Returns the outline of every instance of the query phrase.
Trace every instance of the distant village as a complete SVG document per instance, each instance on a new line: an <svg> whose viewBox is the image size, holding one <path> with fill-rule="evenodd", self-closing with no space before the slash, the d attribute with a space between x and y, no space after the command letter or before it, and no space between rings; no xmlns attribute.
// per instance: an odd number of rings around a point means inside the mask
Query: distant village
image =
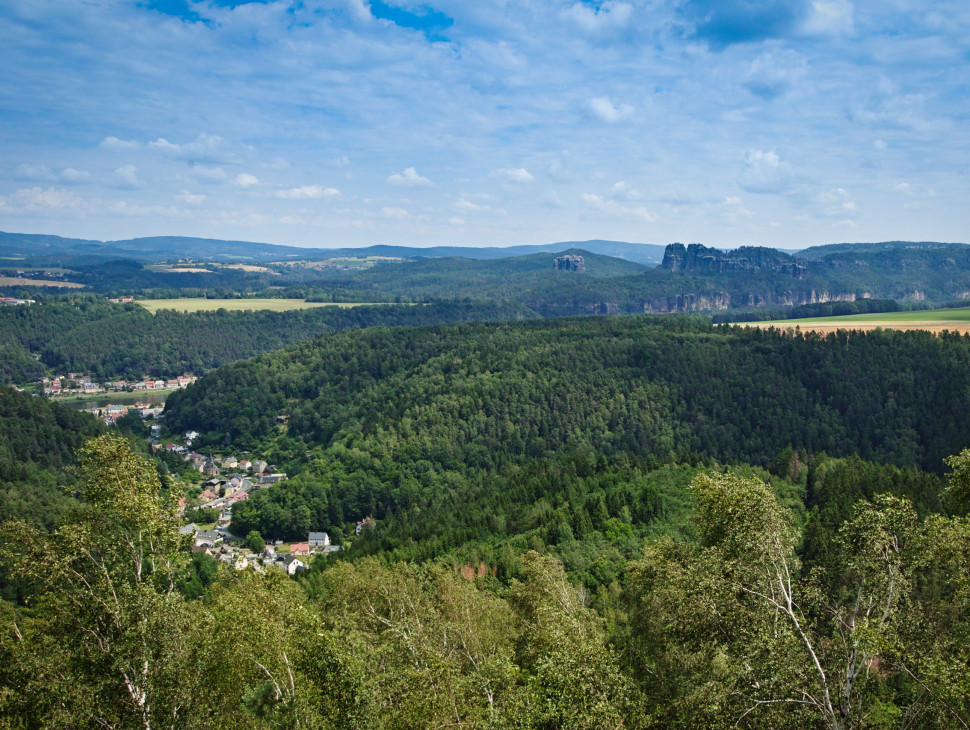
<svg viewBox="0 0 970 730"><path fill-rule="evenodd" d="M161 433L161 427L155 424L152 428L152 450L178 454L206 479L197 487L202 491L192 499L197 510L213 510L219 514L215 524L206 529L190 522L179 531L192 538L192 552L203 552L239 571L251 569L262 574L268 567L281 569L291 576L308 568L311 556L328 554L341 550L341 545L332 545L329 533L318 531L308 532L306 541L288 544L278 541L267 545L258 555L248 548L244 540L231 533L232 506L249 498L255 491L271 487L285 480L287 475L263 460L238 459L232 456L207 456L192 450L190 445L200 436L195 430L184 434L184 444L168 443L163 444L156 439ZM374 519L368 518L356 524L356 535L375 526ZM184 513L188 500L184 497L180 503L180 512Z"/></svg>
<svg viewBox="0 0 970 730"><path fill-rule="evenodd" d="M283 569L290 576L307 569L313 555L326 555L341 550L341 545L333 545L327 532L309 532L305 541L287 545L279 541L269 544L258 555L249 549L244 540L231 533L232 507L258 490L271 487L286 479L287 475L265 460L207 455L192 450L192 444L201 434L191 430L182 437L166 442L161 441L163 430L160 422L150 426L150 448L155 453L160 451L181 456L203 480L195 487L200 491L180 500L179 514L184 514L187 508L195 510L211 510L218 515L214 523L201 526L191 522L180 529L180 533L192 539L192 552L203 552L236 569L263 572L268 568ZM88 374L71 372L40 380L42 392L49 397L106 393L167 391L184 388L198 380L196 375L186 374L177 378L98 382ZM85 409L111 426L132 411L146 420L161 419L165 401L151 403L95 405ZM356 534L375 526L374 519L368 518L357 523Z"/></svg>
<svg viewBox="0 0 970 730"><path fill-rule="evenodd" d="M56 375L50 378L45 377L39 381L44 394L53 397L68 395L82 395L115 392L130 392L168 390L184 388L198 380L197 376L190 374L185 374L176 378L164 379L147 378L139 381L129 381L121 380L99 383L89 374L69 372L65 375Z"/></svg>

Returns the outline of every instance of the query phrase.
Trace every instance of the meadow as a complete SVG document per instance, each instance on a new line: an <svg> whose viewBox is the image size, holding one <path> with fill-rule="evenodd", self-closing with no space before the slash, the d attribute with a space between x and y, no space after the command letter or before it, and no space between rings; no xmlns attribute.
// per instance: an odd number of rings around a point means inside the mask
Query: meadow
<svg viewBox="0 0 970 730"><path fill-rule="evenodd" d="M793 328L797 327L804 331L830 332L839 329L850 329L869 330L877 328L939 332L946 330L964 333L970 332L970 307L895 312L871 313L852 315L757 322L751 325L764 328L773 327Z"/></svg>

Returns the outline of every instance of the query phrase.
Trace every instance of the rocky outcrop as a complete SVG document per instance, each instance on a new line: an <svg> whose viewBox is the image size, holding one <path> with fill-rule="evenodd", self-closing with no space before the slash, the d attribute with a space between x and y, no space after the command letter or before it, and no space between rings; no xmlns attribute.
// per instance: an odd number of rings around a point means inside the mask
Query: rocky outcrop
<svg viewBox="0 0 970 730"><path fill-rule="evenodd" d="M573 254L566 254L555 258L554 263L555 269L579 273L586 272L585 261L582 256Z"/></svg>
<svg viewBox="0 0 970 730"><path fill-rule="evenodd" d="M727 309L732 307L739 308L750 308L768 306L794 306L832 302L851 302L861 298L871 298L871 294L867 291L860 296L855 293L834 293L811 290L807 292L787 292L776 294L744 293L733 297L727 292L714 292L699 294L686 293L682 295L653 298L642 302L642 312L647 313L685 313Z"/></svg>
<svg viewBox="0 0 970 730"><path fill-rule="evenodd" d="M732 272L751 272L766 271L780 273L799 279L808 272L804 262L792 256L770 248L748 246L729 251L725 251L696 244L685 245L678 243L666 246L663 262L660 268L665 270L706 274Z"/></svg>

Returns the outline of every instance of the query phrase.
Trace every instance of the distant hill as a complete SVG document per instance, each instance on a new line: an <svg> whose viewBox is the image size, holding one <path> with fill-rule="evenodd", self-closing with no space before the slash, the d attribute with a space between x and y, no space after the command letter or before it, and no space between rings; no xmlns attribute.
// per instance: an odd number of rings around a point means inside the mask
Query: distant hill
<svg viewBox="0 0 970 730"><path fill-rule="evenodd" d="M808 259L819 259L832 254L851 253L864 253L906 250L966 250L969 246L964 243L890 241L888 242L858 243L839 243L814 246L801 250L795 250L785 252L795 256Z"/></svg>
<svg viewBox="0 0 970 730"><path fill-rule="evenodd" d="M560 252L573 248L582 248L597 254L619 258L647 265L659 265L665 247L658 245L599 240L504 247L478 247L438 246L425 248L388 245L378 245L362 248L310 248L241 241L170 236L149 237L112 241L102 241L68 238L50 235L11 233L0 232L0 255L26 259L33 265L72 264L85 257L100 258L122 258L152 262L183 258L226 262L237 261L262 262L307 259L355 258L375 256L410 259L457 257L475 259L500 259L544 252Z"/></svg>

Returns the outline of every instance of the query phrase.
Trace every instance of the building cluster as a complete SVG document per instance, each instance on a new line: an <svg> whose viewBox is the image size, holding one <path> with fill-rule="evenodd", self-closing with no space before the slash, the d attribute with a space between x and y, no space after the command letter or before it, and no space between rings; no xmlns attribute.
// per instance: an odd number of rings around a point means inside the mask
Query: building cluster
<svg viewBox="0 0 970 730"><path fill-rule="evenodd" d="M35 303L35 300L10 297L0 297L0 306L14 306L23 305L28 306Z"/></svg>
<svg viewBox="0 0 970 730"><path fill-rule="evenodd" d="M207 530L199 528L196 524L191 523L180 528L180 533L192 539L192 552L203 552L239 571L250 569L263 574L266 569L281 569L291 576L307 569L311 556L339 551L342 547L331 544L328 534L324 532L310 532L306 542L285 545L278 540L273 545L267 544L262 552L257 555L244 546L240 539L221 529Z"/></svg>
<svg viewBox="0 0 970 730"><path fill-rule="evenodd" d="M158 379L148 378L137 381L128 381L122 380L102 382L96 382L91 375L70 372L66 375L56 375L51 378L42 378L40 382L45 395L54 396L65 394L87 394L107 392L121 392L152 391L184 388L197 381L197 376L186 374L172 379Z"/></svg>

